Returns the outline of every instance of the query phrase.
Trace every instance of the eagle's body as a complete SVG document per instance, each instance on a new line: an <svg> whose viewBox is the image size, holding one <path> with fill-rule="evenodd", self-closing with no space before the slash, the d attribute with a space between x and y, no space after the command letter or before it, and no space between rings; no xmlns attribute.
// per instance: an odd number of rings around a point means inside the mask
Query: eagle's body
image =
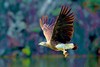
<svg viewBox="0 0 100 67"><path fill-rule="evenodd" d="M63 5L59 15L56 19L56 20L51 22L53 23L49 25L48 23L47 25L48 20L48 17L47 16L43 16L40 20L40 25L43 31L43 33L47 41L48 42L42 42L38 44L44 46L45 46L50 48L56 51L63 51L63 53L65 56L65 58L68 54L67 51L64 50L69 49L75 49L76 47L73 43L69 43L73 34L74 28L73 30L73 25L74 17L73 13L70 13L71 8L70 10L68 7L64 6Z"/></svg>

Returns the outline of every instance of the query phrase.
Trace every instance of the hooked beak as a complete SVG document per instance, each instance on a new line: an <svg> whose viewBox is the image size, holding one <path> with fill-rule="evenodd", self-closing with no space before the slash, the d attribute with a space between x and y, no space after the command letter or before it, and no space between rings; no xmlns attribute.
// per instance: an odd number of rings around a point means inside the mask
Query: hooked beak
<svg viewBox="0 0 100 67"><path fill-rule="evenodd" d="M40 42L38 45L42 45Z"/></svg>
<svg viewBox="0 0 100 67"><path fill-rule="evenodd" d="M45 44L45 42L40 42L39 45L44 46Z"/></svg>

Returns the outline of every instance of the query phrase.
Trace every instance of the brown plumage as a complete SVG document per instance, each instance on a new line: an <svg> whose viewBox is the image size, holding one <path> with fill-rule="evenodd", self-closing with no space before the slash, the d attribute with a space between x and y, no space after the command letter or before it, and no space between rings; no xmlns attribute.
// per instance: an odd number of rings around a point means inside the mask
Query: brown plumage
<svg viewBox="0 0 100 67"><path fill-rule="evenodd" d="M69 7L62 6L61 12L60 13L58 17L54 27L52 36L51 41L57 41L61 43L68 43L70 41L74 30L73 27L74 16L73 13L70 13L71 9L67 8ZM60 33L60 34L59 35L59 33Z"/></svg>

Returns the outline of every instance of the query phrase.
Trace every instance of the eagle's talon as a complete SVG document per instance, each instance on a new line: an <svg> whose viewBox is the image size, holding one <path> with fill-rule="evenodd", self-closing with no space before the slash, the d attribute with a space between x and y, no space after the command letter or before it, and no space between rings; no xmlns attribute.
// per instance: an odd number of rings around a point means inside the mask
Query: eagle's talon
<svg viewBox="0 0 100 67"><path fill-rule="evenodd" d="M66 53L64 54L65 58L70 54Z"/></svg>
<svg viewBox="0 0 100 67"><path fill-rule="evenodd" d="M68 55L67 51L64 50L63 53L66 58Z"/></svg>

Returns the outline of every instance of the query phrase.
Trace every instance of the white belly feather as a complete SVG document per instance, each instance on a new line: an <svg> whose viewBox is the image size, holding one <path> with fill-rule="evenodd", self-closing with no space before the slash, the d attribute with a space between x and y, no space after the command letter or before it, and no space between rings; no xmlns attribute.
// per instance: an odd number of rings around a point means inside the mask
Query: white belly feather
<svg viewBox="0 0 100 67"><path fill-rule="evenodd" d="M58 50L70 49L74 48L74 44L73 43L69 43L65 44L61 43L55 46Z"/></svg>

